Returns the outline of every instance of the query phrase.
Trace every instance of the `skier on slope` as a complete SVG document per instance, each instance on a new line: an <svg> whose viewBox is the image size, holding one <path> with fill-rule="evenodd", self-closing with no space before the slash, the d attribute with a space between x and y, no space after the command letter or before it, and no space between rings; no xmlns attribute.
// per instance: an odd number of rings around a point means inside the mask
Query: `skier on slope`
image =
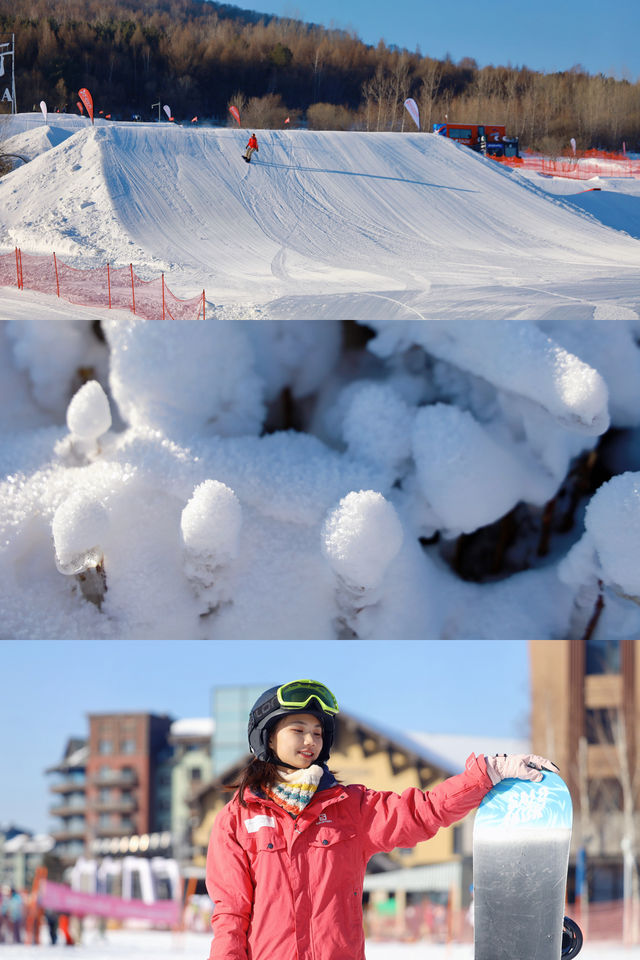
<svg viewBox="0 0 640 960"><path fill-rule="evenodd" d="M438 829L458 821L477 806L493 785L506 777L541 781L541 769L556 766L534 755L469 756L464 773L449 778L427 792L412 787L399 794L340 784L326 766L334 736L334 719L338 712L337 700L323 684L310 680L298 680L265 690L250 710L248 734L253 760L240 774L233 799L216 817L210 838L206 870L206 886L214 905L210 960L364 960L362 893L367 860L377 852L409 847L434 836Z"/></svg>
<svg viewBox="0 0 640 960"><path fill-rule="evenodd" d="M250 162L252 156L254 152L259 151L258 142L254 132L252 133L246 146L244 157L247 162Z"/></svg>

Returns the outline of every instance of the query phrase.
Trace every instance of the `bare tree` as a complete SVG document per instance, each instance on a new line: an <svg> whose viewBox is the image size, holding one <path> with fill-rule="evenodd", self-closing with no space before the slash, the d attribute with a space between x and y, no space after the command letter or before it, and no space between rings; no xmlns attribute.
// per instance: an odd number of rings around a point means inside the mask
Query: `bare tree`
<svg viewBox="0 0 640 960"><path fill-rule="evenodd" d="M420 107L420 114L423 119L423 126L427 131L431 129L432 125L432 115L433 109L439 90L442 74L441 66L438 61L430 60L423 77L421 90L419 95Z"/></svg>
<svg viewBox="0 0 640 960"><path fill-rule="evenodd" d="M403 104L408 95L409 87L409 69L408 56L405 54L398 58L390 79L390 106L391 116L389 129L395 130L398 107L402 112L402 128L404 125L404 113Z"/></svg>

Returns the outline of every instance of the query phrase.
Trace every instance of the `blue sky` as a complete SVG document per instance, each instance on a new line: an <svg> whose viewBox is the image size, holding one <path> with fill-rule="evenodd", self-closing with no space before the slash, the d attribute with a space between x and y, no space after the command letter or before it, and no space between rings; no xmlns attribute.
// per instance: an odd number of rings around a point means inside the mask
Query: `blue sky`
<svg viewBox="0 0 640 960"><path fill-rule="evenodd" d="M269 685L291 679L310 676L328 684L345 710L399 731L478 734L478 752L482 751L482 736L526 736L529 706L527 642L417 642L369 643L362 641L331 642L320 646L301 643L238 642L232 645L193 641L121 643L87 642L1 642L0 659L3 688L0 704L0 767L3 785L0 794L0 824L12 822L39 832L51 826L47 811L52 802L44 769L58 762L68 737L88 734L87 713L131 710L167 713L176 718L209 716L213 686L238 683Z"/></svg>
<svg viewBox="0 0 640 960"><path fill-rule="evenodd" d="M543 0L525 4L502 0L481 3L476 0L450 0L446 3L421 0L397 0L393 3L370 0L256 0L235 4L244 8L353 31L366 43L375 45L382 37L386 44L404 48L441 59L448 53L456 62L465 57L474 57L479 66L511 64L545 72L569 69L579 63L590 73L600 73L636 81L640 76L640 45L637 40L640 23L640 3L636 0L618 0L609 6L595 0Z"/></svg>

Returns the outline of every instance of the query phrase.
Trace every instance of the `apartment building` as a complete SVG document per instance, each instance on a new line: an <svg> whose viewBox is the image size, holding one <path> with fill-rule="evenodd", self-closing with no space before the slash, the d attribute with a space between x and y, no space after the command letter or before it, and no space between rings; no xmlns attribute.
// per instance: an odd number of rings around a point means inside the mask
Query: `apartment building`
<svg viewBox="0 0 640 960"><path fill-rule="evenodd" d="M165 852L170 847L172 752L169 735L172 718L166 715L132 712L89 714L89 739L72 738L68 740L61 762L45 770L53 778L49 789L55 798L50 810L54 823L51 833L55 841L54 853L67 867L84 854L133 852L131 840L136 849L147 849L151 853Z"/></svg>
<svg viewBox="0 0 640 960"><path fill-rule="evenodd" d="M171 727L169 740L173 753L170 763L171 767L171 820L170 827L173 840L173 854L182 863L190 862L192 858L190 801L203 784L209 782L212 776L212 759L211 755L214 724L213 718L186 718L174 722Z"/></svg>
<svg viewBox="0 0 640 960"><path fill-rule="evenodd" d="M640 640L599 638L594 636L579 640L530 641L530 654L532 698L532 743L534 751L553 758L558 764L571 791L574 808L572 859L586 857L589 899L594 900L614 900L622 897L624 868L622 846L625 835L630 838L632 824L640 826L633 786L637 771L637 749L640 730Z"/></svg>
<svg viewBox="0 0 640 960"><path fill-rule="evenodd" d="M116 840L136 835L147 835L157 832L163 813L158 806L158 772L170 755L168 739L172 719L168 716L146 713L107 713L89 715L89 748L86 766L86 839L89 849L99 840Z"/></svg>
<svg viewBox="0 0 640 960"><path fill-rule="evenodd" d="M54 799L48 813L54 818L51 834L55 842L55 853L65 866L73 863L84 851L87 826L86 765L89 753L89 748L86 740L79 738L70 738L67 742L62 759L59 763L49 768L45 772L53 777L49 787Z"/></svg>

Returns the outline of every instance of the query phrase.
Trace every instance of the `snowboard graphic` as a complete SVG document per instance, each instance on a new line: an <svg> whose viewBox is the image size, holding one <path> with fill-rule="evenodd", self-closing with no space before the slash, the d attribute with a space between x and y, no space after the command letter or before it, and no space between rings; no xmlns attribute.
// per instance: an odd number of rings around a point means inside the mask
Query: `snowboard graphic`
<svg viewBox="0 0 640 960"><path fill-rule="evenodd" d="M563 948L563 924L567 873L572 824L572 806L569 792L563 780L555 773L545 772L540 784L522 780L508 779L497 784L483 800L476 815L473 840L474 914L475 960L560 960Z"/></svg>

